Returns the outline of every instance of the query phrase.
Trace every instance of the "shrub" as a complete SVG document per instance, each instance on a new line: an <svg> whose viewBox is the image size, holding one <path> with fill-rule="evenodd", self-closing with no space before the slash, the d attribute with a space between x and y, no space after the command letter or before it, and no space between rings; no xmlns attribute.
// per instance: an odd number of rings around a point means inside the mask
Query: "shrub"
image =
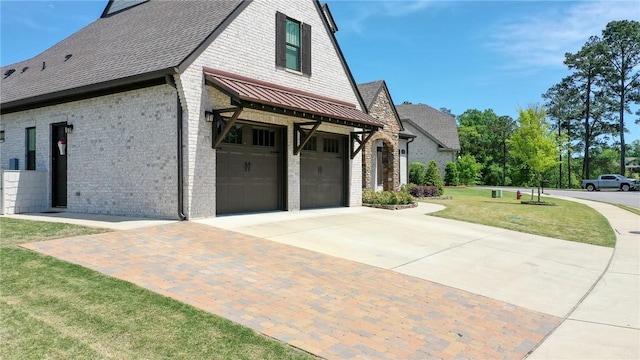
<svg viewBox="0 0 640 360"><path fill-rule="evenodd" d="M434 186L438 188L438 196L442 195L444 191L444 186L439 169L436 162L433 160L431 160L425 173L425 181L420 185Z"/></svg>
<svg viewBox="0 0 640 360"><path fill-rule="evenodd" d="M455 186L459 185L459 176L458 169L456 163L452 162L450 162L446 164L445 171L445 177L444 179L445 185L450 186Z"/></svg>
<svg viewBox="0 0 640 360"><path fill-rule="evenodd" d="M411 196L418 198L435 197L440 196L438 188L435 186L424 186L414 185L409 188L409 192Z"/></svg>
<svg viewBox="0 0 640 360"><path fill-rule="evenodd" d="M413 162L409 164L409 182L415 184L419 185L423 185L425 180L426 170L423 163L418 162Z"/></svg>
<svg viewBox="0 0 640 360"><path fill-rule="evenodd" d="M413 199L410 194L407 190L405 190L398 192L385 191L377 192L370 189L365 189L363 192L363 203L366 204L392 205L401 204L409 204L413 202Z"/></svg>
<svg viewBox="0 0 640 360"><path fill-rule="evenodd" d="M468 154L461 157L458 161L459 179L461 184L468 185L475 185L480 177L480 172L483 168L482 164L477 163L476 159L471 155Z"/></svg>

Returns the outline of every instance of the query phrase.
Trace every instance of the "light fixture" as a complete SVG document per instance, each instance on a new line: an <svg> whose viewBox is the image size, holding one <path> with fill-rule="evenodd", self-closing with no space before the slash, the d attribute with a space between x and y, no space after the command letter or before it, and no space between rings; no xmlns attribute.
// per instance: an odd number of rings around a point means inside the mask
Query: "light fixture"
<svg viewBox="0 0 640 360"><path fill-rule="evenodd" d="M205 120L208 122L213 122L214 120L214 112L210 111L205 111Z"/></svg>
<svg viewBox="0 0 640 360"><path fill-rule="evenodd" d="M67 134L72 132L74 127L73 124L67 124L65 128L65 133L67 133Z"/></svg>

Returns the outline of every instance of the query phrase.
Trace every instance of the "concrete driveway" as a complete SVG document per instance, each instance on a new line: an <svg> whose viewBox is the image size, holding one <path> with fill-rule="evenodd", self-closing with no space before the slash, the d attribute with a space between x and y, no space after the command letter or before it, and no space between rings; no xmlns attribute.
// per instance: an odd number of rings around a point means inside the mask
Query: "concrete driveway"
<svg viewBox="0 0 640 360"><path fill-rule="evenodd" d="M423 214L441 209L439 205L421 203L417 208L399 211L390 211L364 207L305 211L294 213L275 213L222 217L198 221L202 223L382 268L428 280L555 316L564 317L569 313L601 275L611 256L613 249L543 237L480 225L426 216Z"/></svg>

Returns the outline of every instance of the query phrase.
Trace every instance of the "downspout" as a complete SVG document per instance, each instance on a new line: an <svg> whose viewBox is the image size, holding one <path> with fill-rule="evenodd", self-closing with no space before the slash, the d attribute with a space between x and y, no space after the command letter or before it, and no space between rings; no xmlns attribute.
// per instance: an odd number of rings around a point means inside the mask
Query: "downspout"
<svg viewBox="0 0 640 360"><path fill-rule="evenodd" d="M407 139L406 152L407 152L406 157L407 160L406 173L407 184L409 184L409 144L414 141L415 141L415 137L411 137L413 138Z"/></svg>
<svg viewBox="0 0 640 360"><path fill-rule="evenodd" d="M165 78L167 84L176 89L176 103L177 111L176 115L177 123L177 179L178 186L177 190L178 198L178 216L181 221L187 220L187 217L184 213L184 191L183 186L184 182L183 163L184 165L182 146L183 148L183 115L179 93L176 83L171 75L167 74Z"/></svg>

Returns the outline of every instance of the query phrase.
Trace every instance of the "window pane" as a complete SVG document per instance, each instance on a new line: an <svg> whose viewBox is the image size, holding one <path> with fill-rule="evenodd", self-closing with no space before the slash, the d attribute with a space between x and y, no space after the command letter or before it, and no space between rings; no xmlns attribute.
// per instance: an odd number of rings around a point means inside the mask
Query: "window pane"
<svg viewBox="0 0 640 360"><path fill-rule="evenodd" d="M242 126L240 125L234 125L229 131L225 137L222 142L224 143L231 144L242 144Z"/></svg>
<svg viewBox="0 0 640 360"><path fill-rule="evenodd" d="M28 128L27 131L27 147L28 151L35 151L36 149L36 129L34 128Z"/></svg>
<svg viewBox="0 0 640 360"><path fill-rule="evenodd" d="M287 19L286 26L286 43L298 47L300 46L300 27L299 23L292 21Z"/></svg>
<svg viewBox="0 0 640 360"><path fill-rule="evenodd" d="M26 155L26 170L36 170L36 128L26 128L26 146L27 150Z"/></svg>
<svg viewBox="0 0 640 360"><path fill-rule="evenodd" d="M273 130L257 129L253 129L253 145L256 146L275 147L275 131Z"/></svg>
<svg viewBox="0 0 640 360"><path fill-rule="evenodd" d="M287 45L286 52L286 67L293 70L299 71L300 69L299 52L299 48L294 47Z"/></svg>

